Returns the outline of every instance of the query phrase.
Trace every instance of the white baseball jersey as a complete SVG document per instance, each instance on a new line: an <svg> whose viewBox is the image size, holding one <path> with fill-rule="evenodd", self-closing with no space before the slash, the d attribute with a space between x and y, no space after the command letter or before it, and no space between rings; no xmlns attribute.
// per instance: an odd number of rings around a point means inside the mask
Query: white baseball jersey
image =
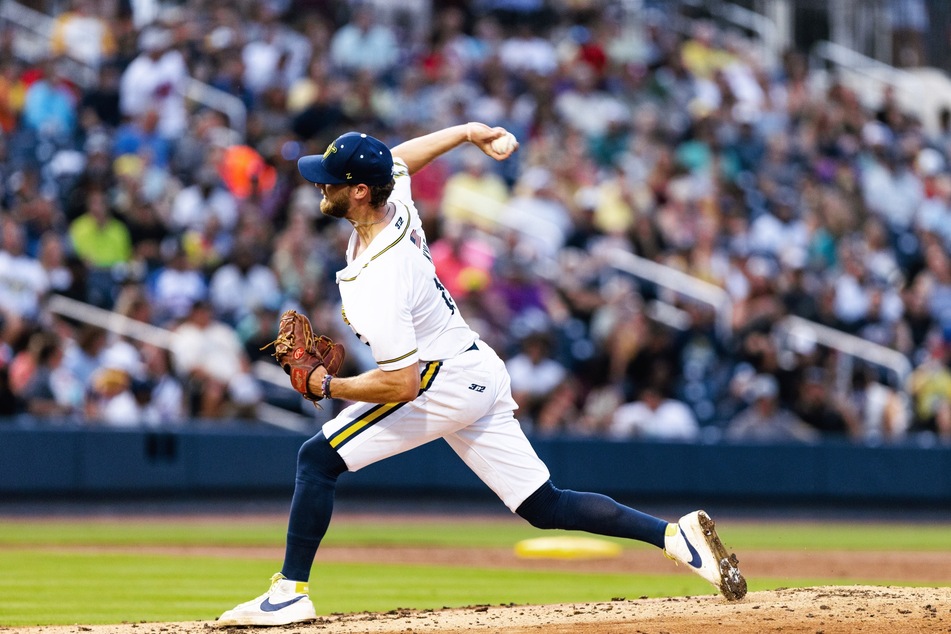
<svg viewBox="0 0 951 634"><path fill-rule="evenodd" d="M429 251L418 212L411 198L410 179L406 165L398 159L394 159L395 186L388 202L395 207L394 217L358 257L354 258L357 238L356 231L352 234L347 250L348 266L335 274L342 300L344 319L362 341L369 344L374 358L380 368L386 371L400 369L419 362L451 358L470 347L477 337L461 316L452 298L438 279Z"/></svg>
<svg viewBox="0 0 951 634"><path fill-rule="evenodd" d="M452 298L439 281L429 254L419 215L411 198L408 169L402 161L394 157L396 185L388 202L397 208L389 223L360 255L355 258L356 234L351 237L347 252L348 266L337 273L344 318L361 340L368 344L380 369L394 370L418 364L421 377L420 394L411 402L383 403L353 403L322 427L323 434L352 471L442 437L459 456L513 511L551 476L530 445L513 413L516 406L503 360L467 326Z"/></svg>

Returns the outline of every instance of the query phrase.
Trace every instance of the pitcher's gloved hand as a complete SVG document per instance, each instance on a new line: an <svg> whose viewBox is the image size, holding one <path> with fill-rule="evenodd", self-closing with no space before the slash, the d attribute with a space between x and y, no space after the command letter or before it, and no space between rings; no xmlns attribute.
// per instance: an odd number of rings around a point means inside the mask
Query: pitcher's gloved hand
<svg viewBox="0 0 951 634"><path fill-rule="evenodd" d="M343 346L334 342L327 336L315 336L309 319L304 315L293 310L287 310L281 316L278 335L275 340L264 346L261 350L274 346L274 357L291 379L291 386L307 399L315 403L321 400L324 396L313 392L308 387L308 378L318 367L323 366L328 374L336 376L345 359L345 350Z"/></svg>

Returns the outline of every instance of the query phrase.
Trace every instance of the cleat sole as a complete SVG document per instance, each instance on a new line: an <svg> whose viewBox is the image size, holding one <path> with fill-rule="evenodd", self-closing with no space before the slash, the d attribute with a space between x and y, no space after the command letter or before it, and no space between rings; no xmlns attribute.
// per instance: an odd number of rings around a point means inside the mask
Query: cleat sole
<svg viewBox="0 0 951 634"><path fill-rule="evenodd" d="M727 552L716 532L714 520L708 516L704 511L698 513L698 519L706 541L719 564L720 581L719 590L728 601L735 601L743 598L747 593L747 583L739 569L739 563L736 555Z"/></svg>

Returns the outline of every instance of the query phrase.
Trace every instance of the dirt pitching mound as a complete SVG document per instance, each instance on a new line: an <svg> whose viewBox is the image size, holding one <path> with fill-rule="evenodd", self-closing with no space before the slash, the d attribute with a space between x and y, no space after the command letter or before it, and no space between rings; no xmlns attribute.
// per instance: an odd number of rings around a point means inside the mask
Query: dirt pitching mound
<svg viewBox="0 0 951 634"><path fill-rule="evenodd" d="M892 634L917 632L951 632L951 588L919 588L860 586L827 586L754 592L739 602L730 603L717 596L627 600L620 598L610 602L567 604L547 606L474 606L457 609L431 610L396 610L386 613L361 613L323 617L311 624L259 629L264 631L306 634L360 634L502 632L507 634L570 633L710 634L714 632L729 632L735 634L792 633L852 634L856 632L888 632ZM260 628L214 628L214 622L182 622L178 623L144 623L98 626L54 626L16 629L0 627L0 632L31 634L205 634L233 631L251 632Z"/></svg>

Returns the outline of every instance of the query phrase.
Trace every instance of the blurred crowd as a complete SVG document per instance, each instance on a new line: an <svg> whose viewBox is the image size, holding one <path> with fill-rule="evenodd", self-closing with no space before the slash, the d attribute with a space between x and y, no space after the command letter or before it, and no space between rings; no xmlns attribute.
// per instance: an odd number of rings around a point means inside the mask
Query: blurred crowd
<svg viewBox="0 0 951 634"><path fill-rule="evenodd" d="M890 88L872 109L836 79L818 83L803 54L791 49L774 62L748 38L702 19L680 24L648 9L631 11L622 2L463 1L409 4L280 0L167 4L145 20L124 4L74 0L56 17L49 58L28 63L14 55L12 30L0 35L0 415L118 426L179 425L191 420L250 419L275 393L252 372L286 307L306 311L320 330L349 345L348 373L373 363L340 321L334 274L341 267L349 226L320 217L317 191L298 176L295 161L352 128L395 142L445 126L477 119L513 131L522 145L512 160L497 164L469 146L445 155L414 177L413 187L440 276L473 327L507 359L520 420L532 434L699 441L734 440L811 442L823 436L882 442L910 436L951 441L951 110L942 111L936 132L902 109ZM777 325L793 314L902 353L914 370L905 378L807 338L781 338ZM629 252L722 288L732 303L726 334L709 306L617 269L610 255ZM56 294L171 331L166 345L142 342L47 309ZM245 125L185 97L194 79L240 99L248 111ZM84 81L69 58L94 72Z"/></svg>

